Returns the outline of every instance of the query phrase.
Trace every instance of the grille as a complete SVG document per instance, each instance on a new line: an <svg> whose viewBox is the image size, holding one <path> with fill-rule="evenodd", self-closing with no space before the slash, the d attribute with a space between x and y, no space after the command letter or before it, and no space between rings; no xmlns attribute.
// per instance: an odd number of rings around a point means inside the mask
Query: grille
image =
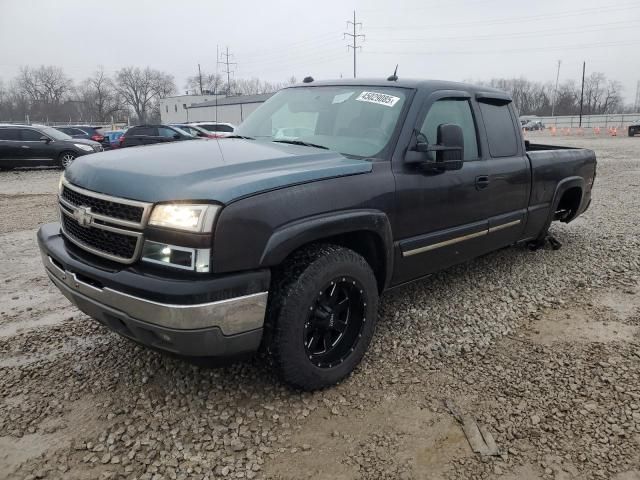
<svg viewBox="0 0 640 480"><path fill-rule="evenodd" d="M75 206L91 207L92 212L117 219L141 223L144 211L143 207L123 204L89 196L80 193L63 186L62 197L68 202Z"/></svg>
<svg viewBox="0 0 640 480"><path fill-rule="evenodd" d="M64 230L67 235L80 242L90 247L108 254L129 260L133 258L135 254L138 238L133 236L108 231L98 228L89 227L87 228L80 225L73 219L63 214L62 219Z"/></svg>

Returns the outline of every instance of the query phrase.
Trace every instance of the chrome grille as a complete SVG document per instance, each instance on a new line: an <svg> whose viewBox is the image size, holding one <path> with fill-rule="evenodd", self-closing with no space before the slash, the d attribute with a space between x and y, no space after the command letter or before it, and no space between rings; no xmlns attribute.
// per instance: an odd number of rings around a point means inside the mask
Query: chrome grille
<svg viewBox="0 0 640 480"><path fill-rule="evenodd" d="M61 217L62 232L67 239L84 250L99 256L123 263L133 263L138 259L144 240L142 230L149 216L151 204L110 196L76 187L63 179L59 198Z"/></svg>

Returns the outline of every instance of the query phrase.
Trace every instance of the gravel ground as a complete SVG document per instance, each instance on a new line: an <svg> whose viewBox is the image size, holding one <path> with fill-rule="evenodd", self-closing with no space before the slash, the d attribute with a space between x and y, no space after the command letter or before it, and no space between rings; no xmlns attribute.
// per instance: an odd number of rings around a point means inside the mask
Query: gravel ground
<svg viewBox="0 0 640 480"><path fill-rule="evenodd" d="M34 241L36 225L56 218L54 199L59 171L0 172L0 478L130 478L149 479L204 478L333 479L639 479L640 469L640 141L636 138L547 138L543 141L594 148L599 160L593 207L571 225L554 225L552 232L564 245L559 251L510 248L435 275L426 281L390 292L382 298L380 322L371 348L358 372L336 388L308 394L293 391L279 383L261 358L221 369L202 369L140 348L97 325L69 304L46 280ZM451 408L486 428L495 439L500 454L485 458L473 453Z"/></svg>

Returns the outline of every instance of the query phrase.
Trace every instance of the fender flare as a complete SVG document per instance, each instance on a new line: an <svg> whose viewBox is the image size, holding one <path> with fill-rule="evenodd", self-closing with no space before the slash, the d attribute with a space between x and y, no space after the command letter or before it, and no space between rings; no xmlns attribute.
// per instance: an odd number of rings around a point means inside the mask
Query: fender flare
<svg viewBox="0 0 640 480"><path fill-rule="evenodd" d="M304 245L338 235L365 231L375 234L381 242L384 250L384 256L385 273L384 286L388 285L393 272L393 236L389 220L386 214L382 211L370 209L358 209L318 215L291 222L283 225L274 231L264 248L260 261L260 266L268 267L278 265L292 252Z"/></svg>
<svg viewBox="0 0 640 480"><path fill-rule="evenodd" d="M557 184L552 201L550 210L549 223L552 221L555 214L555 210L565 192L571 188L578 187L581 191L581 196L579 206L583 204L582 203L584 198L585 187L584 189L585 182L583 178L578 176L571 176L573 177L568 177L562 180ZM576 210L576 214L578 213Z"/></svg>

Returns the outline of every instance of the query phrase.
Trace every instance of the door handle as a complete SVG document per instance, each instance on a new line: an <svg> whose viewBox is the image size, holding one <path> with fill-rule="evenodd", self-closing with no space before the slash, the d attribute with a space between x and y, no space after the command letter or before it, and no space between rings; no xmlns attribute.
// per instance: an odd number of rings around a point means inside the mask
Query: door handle
<svg viewBox="0 0 640 480"><path fill-rule="evenodd" d="M27 149L31 148L29 146L23 145L22 144L21 148Z"/></svg>
<svg viewBox="0 0 640 480"><path fill-rule="evenodd" d="M485 175L480 176L476 177L475 184L477 189L479 190L484 189L488 187L490 182L489 176Z"/></svg>

